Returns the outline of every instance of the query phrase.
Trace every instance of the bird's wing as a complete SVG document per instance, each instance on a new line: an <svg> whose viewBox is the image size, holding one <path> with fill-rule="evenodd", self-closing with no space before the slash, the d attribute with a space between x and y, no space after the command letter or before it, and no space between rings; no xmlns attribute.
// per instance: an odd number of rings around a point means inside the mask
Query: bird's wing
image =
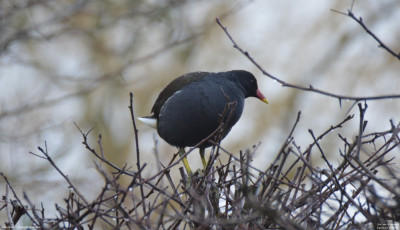
<svg viewBox="0 0 400 230"><path fill-rule="evenodd" d="M171 82L162 90L154 104L151 111L154 117L158 118L161 109L164 104L168 99L170 97L176 92L180 90L184 87L192 83L200 80L211 73L209 72L194 72L192 73L186 74L181 76L177 78Z"/></svg>

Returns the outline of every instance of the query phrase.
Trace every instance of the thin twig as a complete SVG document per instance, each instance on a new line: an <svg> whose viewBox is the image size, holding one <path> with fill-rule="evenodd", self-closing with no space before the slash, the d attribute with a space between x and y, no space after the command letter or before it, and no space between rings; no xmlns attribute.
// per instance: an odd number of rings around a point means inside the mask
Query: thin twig
<svg viewBox="0 0 400 230"><path fill-rule="evenodd" d="M379 47L384 49L391 54L391 55L400 60L400 53L396 53L391 49L384 43L379 39L377 35L376 35L367 27L363 21L362 17L358 17L358 19L353 12L351 7L348 11L347 13L338 11L333 9L331 9L331 11L347 16L351 18L359 24L365 31L368 34L379 44Z"/></svg>
<svg viewBox="0 0 400 230"><path fill-rule="evenodd" d="M372 100L392 99L396 99L400 98L400 94L385 95L377 96L358 97L354 96L342 95L322 90L315 88L311 85L307 87L286 82L276 77L269 73L254 59L251 56L248 52L244 50L237 44L233 38L229 33L226 27L225 28L218 18L216 20L217 24L221 27L232 43L234 48L247 57L249 61L253 63L264 75L281 84L282 87L287 87L315 93L335 98L339 100L339 104L343 100L363 101Z"/></svg>
<svg viewBox="0 0 400 230"><path fill-rule="evenodd" d="M141 182L142 182L142 177L141 173L142 169L141 170L140 155L140 151L138 137L138 128L137 130L135 119L133 107L133 94L131 91L130 96L130 101L129 108L133 125L134 134L136 150L136 162L138 173L138 177L137 177L140 183ZM146 209L146 205L144 192L143 185L142 183L139 184L140 193L143 201L142 207L143 209L143 213L147 213ZM149 221L149 219L146 220Z"/></svg>

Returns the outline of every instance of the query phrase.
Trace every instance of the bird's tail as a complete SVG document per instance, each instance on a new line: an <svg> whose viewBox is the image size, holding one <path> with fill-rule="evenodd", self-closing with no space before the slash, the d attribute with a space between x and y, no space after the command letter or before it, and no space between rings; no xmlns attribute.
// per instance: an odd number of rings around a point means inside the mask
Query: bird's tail
<svg viewBox="0 0 400 230"><path fill-rule="evenodd" d="M153 117L149 116L144 116L146 117L138 117L139 120L143 123L147 125L152 128L156 129L157 127L157 119Z"/></svg>

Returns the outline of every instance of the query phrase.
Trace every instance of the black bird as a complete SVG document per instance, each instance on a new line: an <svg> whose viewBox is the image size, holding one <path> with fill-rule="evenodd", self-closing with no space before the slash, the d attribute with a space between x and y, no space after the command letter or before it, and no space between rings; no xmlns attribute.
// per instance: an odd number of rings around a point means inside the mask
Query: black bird
<svg viewBox="0 0 400 230"><path fill-rule="evenodd" d="M226 136L239 119L243 111L245 98L250 97L256 97L268 104L268 101L258 89L257 82L253 74L243 70L231 70L233 71L215 73L211 72L194 72L186 74L177 78L168 84L160 93L151 111L153 115L139 118L139 120L152 127L157 129L159 135L168 143L179 148L179 153L182 157L185 153L184 147L194 146L198 145L203 165L206 168L206 161L204 157L204 149L213 145L213 140L220 141ZM193 174L185 156L182 160L186 170L189 174ZM208 137L213 134L210 139L204 140ZM219 131L215 131L221 127Z"/></svg>

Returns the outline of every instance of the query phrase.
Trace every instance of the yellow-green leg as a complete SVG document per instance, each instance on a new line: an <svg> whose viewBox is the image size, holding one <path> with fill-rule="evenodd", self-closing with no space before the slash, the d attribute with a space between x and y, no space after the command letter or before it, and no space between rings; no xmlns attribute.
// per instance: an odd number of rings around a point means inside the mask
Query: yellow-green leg
<svg viewBox="0 0 400 230"><path fill-rule="evenodd" d="M190 177L192 174L192 170L191 170L186 156L183 155L187 154L186 153L184 148L179 148L179 155L180 157L185 156L183 157L182 161L187 172Z"/></svg>
<svg viewBox="0 0 400 230"><path fill-rule="evenodd" d="M201 158L204 169L206 169L207 163L205 157L205 150L204 148L200 148L199 151Z"/></svg>

